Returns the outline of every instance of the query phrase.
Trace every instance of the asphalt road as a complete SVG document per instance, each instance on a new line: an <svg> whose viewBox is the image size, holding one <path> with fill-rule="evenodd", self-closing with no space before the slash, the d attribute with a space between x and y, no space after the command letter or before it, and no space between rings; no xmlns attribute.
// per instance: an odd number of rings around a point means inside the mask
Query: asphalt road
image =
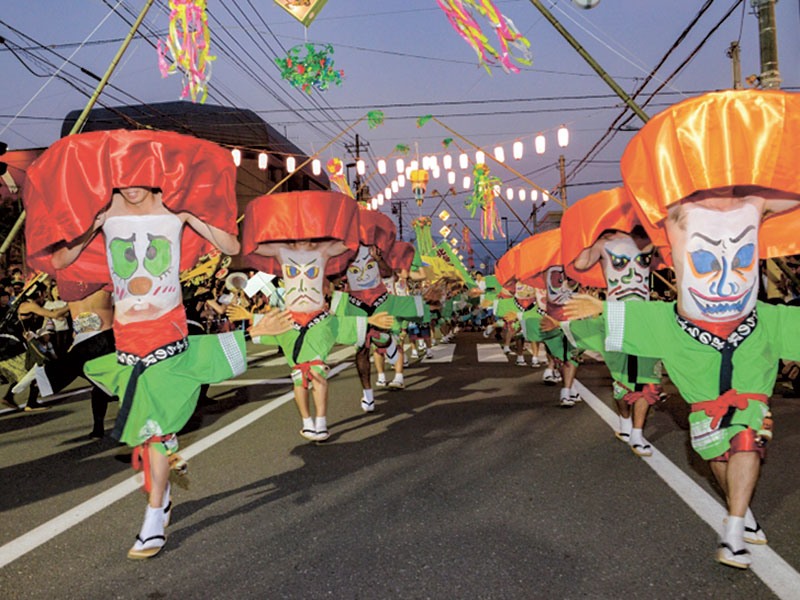
<svg viewBox="0 0 800 600"><path fill-rule="evenodd" d="M777 394L773 402L776 436L752 506L771 543L754 554L755 569L742 572L714 562L720 500L706 466L688 449L685 405L675 396L654 409L644 433L659 451L653 459L640 459L616 439L602 415L610 397L610 381L602 364L589 361L579 369L579 379L597 397L568 410L557 407L558 389L541 384L541 369L478 360L477 346L488 343L479 334L460 334L455 345L436 347L438 362L421 361L407 368L405 391L376 391L376 412L364 415L359 408L360 391L349 349L336 350L341 364L331 381L330 440L316 445L299 437L300 421L291 399L287 368L272 350L254 346L251 369L238 380L210 389L214 402L197 414L181 437L182 453L190 457L190 475L173 485L175 504L166 547L154 560L130 562L125 556L140 525L145 503L129 467L129 451L109 440L87 441L92 420L86 391L52 401L51 410L35 414L0 414L0 595L3 599L74 598L341 598L346 599L487 598L800 598L800 526L795 516L800 508L800 476L794 462L800 451L800 401ZM117 408L112 406L106 423L110 431Z"/></svg>

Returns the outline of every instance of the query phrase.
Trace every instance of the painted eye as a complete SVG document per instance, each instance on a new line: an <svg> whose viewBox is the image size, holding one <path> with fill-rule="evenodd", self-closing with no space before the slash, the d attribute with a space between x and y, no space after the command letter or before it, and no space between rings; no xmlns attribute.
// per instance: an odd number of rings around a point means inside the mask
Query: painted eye
<svg viewBox="0 0 800 600"><path fill-rule="evenodd" d="M643 267L649 268L652 262L653 252L646 253L640 254L636 257L636 263Z"/></svg>
<svg viewBox="0 0 800 600"><path fill-rule="evenodd" d="M286 265L285 270L287 277L293 278L297 277L300 273L300 269L293 265Z"/></svg>
<svg viewBox="0 0 800 600"><path fill-rule="evenodd" d="M110 251L113 272L122 279L128 279L133 275L137 268L138 264L132 239L125 240L117 238L110 241Z"/></svg>
<svg viewBox="0 0 800 600"><path fill-rule="evenodd" d="M627 256L610 254L611 262L612 267L617 270L621 270L625 268L631 260Z"/></svg>
<svg viewBox="0 0 800 600"><path fill-rule="evenodd" d="M356 275L359 273L359 269L358 268L354 266L350 266L348 269L348 273L353 274L351 275Z"/></svg>
<svg viewBox="0 0 800 600"><path fill-rule="evenodd" d="M755 252L755 248L754 244L747 244L738 250L733 260L732 267L734 269L748 269L753 263Z"/></svg>
<svg viewBox="0 0 800 600"><path fill-rule="evenodd" d="M169 241L164 238L152 238L145 252L144 266L147 271L155 277L159 277L168 270L171 262L171 246Z"/></svg>
<svg viewBox="0 0 800 600"><path fill-rule="evenodd" d="M373 269L377 268L377 264L375 261L371 261L367 263L366 268L367 269Z"/></svg>
<svg viewBox="0 0 800 600"><path fill-rule="evenodd" d="M306 276L311 279L315 279L319 274L319 267L313 266L315 267L310 267L306 272Z"/></svg>
<svg viewBox="0 0 800 600"><path fill-rule="evenodd" d="M695 271L702 276L713 272L719 272L721 268L720 264L714 254L705 250L698 250L690 253L690 257Z"/></svg>

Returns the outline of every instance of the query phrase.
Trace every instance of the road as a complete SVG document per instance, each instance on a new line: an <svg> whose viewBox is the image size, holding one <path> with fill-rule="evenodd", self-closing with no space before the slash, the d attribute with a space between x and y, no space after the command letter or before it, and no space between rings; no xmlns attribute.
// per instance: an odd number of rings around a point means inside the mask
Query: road
<svg viewBox="0 0 800 600"><path fill-rule="evenodd" d="M0 592L5 600L49 598L340 598L344 599L489 598L800 598L800 536L800 473L793 467L800 450L800 402L779 392L773 401L776 435L752 506L771 543L754 550L754 568L744 572L718 565L713 559L718 525L724 512L707 467L688 448L685 404L675 395L653 410L644 434L658 450L653 458L641 459L613 437L609 379L603 364L589 360L578 370L586 401L569 410L557 407L558 389L541 384L541 369L516 366L478 333L461 333L454 344L436 346L436 360L415 363L407 369L405 391L377 390L375 413L362 414L351 348L337 348L328 421L332 436L326 443L309 443L299 436L300 421L291 398L287 367L271 348L251 346L251 368L239 379L211 388L212 403L197 414L181 437L182 454L190 459L190 475L173 485L175 506L165 549L150 561L129 561L125 555L139 527L145 502L129 464L129 451L110 440L90 441L84 437L91 428L90 407L82 379L72 394L52 401L50 411L34 414L4 412L0 417L0 566ZM116 407L110 407L107 425L110 432Z"/></svg>

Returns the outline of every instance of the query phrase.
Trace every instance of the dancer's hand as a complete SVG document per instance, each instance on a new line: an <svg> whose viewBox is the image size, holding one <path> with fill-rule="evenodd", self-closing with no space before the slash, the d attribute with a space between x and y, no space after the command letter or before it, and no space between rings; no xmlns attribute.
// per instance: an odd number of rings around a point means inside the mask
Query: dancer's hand
<svg viewBox="0 0 800 600"><path fill-rule="evenodd" d="M373 326L382 329L389 329L393 326L394 322L394 317L386 312L382 312L374 315L368 318L368 323Z"/></svg>
<svg viewBox="0 0 800 600"><path fill-rule="evenodd" d="M269 310L257 324L248 329L252 337L263 336L276 336L284 333L292 329L293 321L288 311Z"/></svg>
<svg viewBox="0 0 800 600"><path fill-rule="evenodd" d="M555 319L548 315L544 315L540 323L540 331L545 332L549 332L554 330L560 328L560 323Z"/></svg>
<svg viewBox="0 0 800 600"><path fill-rule="evenodd" d="M517 313L511 311L504 315L503 319L507 322L512 323L516 321L517 321Z"/></svg>
<svg viewBox="0 0 800 600"><path fill-rule="evenodd" d="M586 294L575 294L564 304L564 315L568 320L572 320L600 316L603 312L603 302L593 296Z"/></svg>
<svg viewBox="0 0 800 600"><path fill-rule="evenodd" d="M227 308L225 312L228 317L231 321L239 321L246 320L252 323L253 319L253 314L244 307L243 306L231 304Z"/></svg>

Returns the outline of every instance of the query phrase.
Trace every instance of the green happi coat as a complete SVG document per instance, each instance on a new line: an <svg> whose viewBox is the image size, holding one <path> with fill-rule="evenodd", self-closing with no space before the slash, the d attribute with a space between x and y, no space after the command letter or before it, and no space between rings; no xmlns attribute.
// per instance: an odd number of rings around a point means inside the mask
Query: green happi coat
<svg viewBox="0 0 800 600"><path fill-rule="evenodd" d="M692 404L715 399L732 389L741 394L761 394L768 397L772 394L776 379L779 359L800 360L800 309L786 306L775 306L758 302L754 311L724 340L677 315L675 303L657 302L606 302L604 306L606 325L606 349L661 358L672 380L687 403ZM748 427L758 431L768 410L766 403L749 398L745 408L731 408L716 427L712 427L712 418L702 411L692 412L689 417L692 446L706 460L718 457L729 450L731 438Z"/></svg>
<svg viewBox="0 0 800 600"><path fill-rule="evenodd" d="M636 390L638 384L661 384L661 376L660 359L609 351L605 350L605 339L606 333L605 320L602 316L594 319L587 319L562 323L562 330L570 341L579 349L600 352L614 382L613 393L615 400L621 400L628 392Z"/></svg>
<svg viewBox="0 0 800 600"><path fill-rule="evenodd" d="M549 353L552 357L563 362L570 362L573 364L578 364L581 352L564 334L559 327L543 333L540 328L544 313L535 308L533 311L529 312L526 318L520 321L523 336L528 341L534 341L543 342L546 346Z"/></svg>
<svg viewBox="0 0 800 600"><path fill-rule="evenodd" d="M378 297L373 304L369 304L347 293L336 291L333 295L331 302L331 312L339 317L350 316L354 317L361 316L371 316L378 313L385 312L396 318L391 330L396 335L401 331L401 320L408 321L431 322L430 309L420 296L398 296L387 292Z"/></svg>

